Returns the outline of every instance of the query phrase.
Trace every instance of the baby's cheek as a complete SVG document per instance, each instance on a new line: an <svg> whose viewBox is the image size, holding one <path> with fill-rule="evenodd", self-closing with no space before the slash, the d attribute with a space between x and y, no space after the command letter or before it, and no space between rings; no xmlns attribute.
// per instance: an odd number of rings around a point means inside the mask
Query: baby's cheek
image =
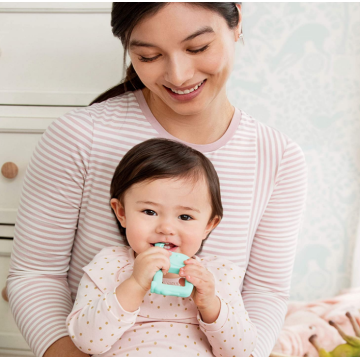
<svg viewBox="0 0 360 360"><path fill-rule="evenodd" d="M186 244L194 249L196 249L200 247L203 240L204 234L202 230L198 229L194 229L193 231L187 233L186 238Z"/></svg>
<svg viewBox="0 0 360 360"><path fill-rule="evenodd" d="M126 236L129 244L135 252L139 253L144 251L146 247L145 245L147 244L147 239L149 235L147 231L145 226L140 226L142 225L135 226L129 221L128 220L126 231Z"/></svg>

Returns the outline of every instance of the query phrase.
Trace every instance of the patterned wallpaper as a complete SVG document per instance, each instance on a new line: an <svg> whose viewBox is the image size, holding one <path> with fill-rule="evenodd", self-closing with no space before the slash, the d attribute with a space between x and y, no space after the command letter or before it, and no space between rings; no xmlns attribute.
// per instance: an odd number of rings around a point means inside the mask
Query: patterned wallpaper
<svg viewBox="0 0 360 360"><path fill-rule="evenodd" d="M351 270L359 220L360 196L360 3L243 3L243 29L245 45L238 43L234 68L228 87L228 95L234 105L244 110L258 120L285 133L302 147L306 157L309 173L308 198L298 245L297 254L292 281L291 300L302 300L306 301L334 296L342 289L350 286Z"/></svg>

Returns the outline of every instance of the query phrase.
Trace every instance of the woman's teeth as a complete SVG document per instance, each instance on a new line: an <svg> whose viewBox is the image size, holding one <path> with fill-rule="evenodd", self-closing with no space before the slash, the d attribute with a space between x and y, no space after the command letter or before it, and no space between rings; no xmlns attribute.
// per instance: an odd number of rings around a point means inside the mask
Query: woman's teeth
<svg viewBox="0 0 360 360"><path fill-rule="evenodd" d="M192 92L198 89L202 84L205 80L202 81L202 82L197 85L193 88L187 90L181 91L175 90L171 88L171 91L177 94L187 94Z"/></svg>

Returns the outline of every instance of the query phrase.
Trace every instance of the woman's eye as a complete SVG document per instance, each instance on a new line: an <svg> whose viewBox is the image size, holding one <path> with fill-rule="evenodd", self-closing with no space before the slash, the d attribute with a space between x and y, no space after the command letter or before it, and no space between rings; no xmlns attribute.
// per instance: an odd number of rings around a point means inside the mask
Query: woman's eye
<svg viewBox="0 0 360 360"><path fill-rule="evenodd" d="M150 62L155 60L161 55L158 55L152 58L148 58L141 56L139 58L140 61L145 62Z"/></svg>
<svg viewBox="0 0 360 360"><path fill-rule="evenodd" d="M183 220L187 221L192 219L192 217L188 215L181 215L178 217L182 220Z"/></svg>
<svg viewBox="0 0 360 360"><path fill-rule="evenodd" d="M142 211L144 212L144 213L150 216L155 216L156 214L156 212L152 210L147 209Z"/></svg>
<svg viewBox="0 0 360 360"><path fill-rule="evenodd" d="M207 45L202 48L195 50L187 50L192 53L197 53L205 51L209 46L210 45Z"/></svg>
<svg viewBox="0 0 360 360"><path fill-rule="evenodd" d="M161 56L162 55L158 55L156 56L151 58L147 58L142 56L139 57L139 60L142 62L151 62L155 60ZM189 52L194 54L205 51L209 46L210 45L207 45L202 48L194 50L188 50Z"/></svg>

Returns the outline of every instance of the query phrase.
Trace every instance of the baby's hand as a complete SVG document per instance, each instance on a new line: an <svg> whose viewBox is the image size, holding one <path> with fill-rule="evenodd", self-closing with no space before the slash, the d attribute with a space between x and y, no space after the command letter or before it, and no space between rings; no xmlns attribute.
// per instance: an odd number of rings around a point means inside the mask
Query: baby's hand
<svg viewBox="0 0 360 360"><path fill-rule="evenodd" d="M160 247L151 247L137 256L135 259L133 273L131 277L139 284L142 289L146 292L151 289L151 283L156 272L161 269L165 275L168 271L170 267L170 259L171 252Z"/></svg>
<svg viewBox="0 0 360 360"><path fill-rule="evenodd" d="M191 295L193 300L201 314L209 311L213 313L214 320L210 322L212 322L216 319L220 310L220 303L219 299L215 294L215 282L214 277L201 263L194 259L189 259L184 262L185 266L180 269L179 276L187 278L185 279L194 285L194 289ZM203 318L204 322L209 322L207 321Z"/></svg>

